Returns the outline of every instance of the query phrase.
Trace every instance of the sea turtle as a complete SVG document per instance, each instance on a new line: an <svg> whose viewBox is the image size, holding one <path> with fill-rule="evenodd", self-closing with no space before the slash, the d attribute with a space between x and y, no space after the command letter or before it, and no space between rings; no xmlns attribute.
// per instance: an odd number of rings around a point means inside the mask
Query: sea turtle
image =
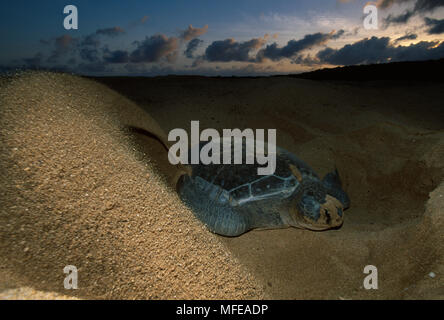
<svg viewBox="0 0 444 320"><path fill-rule="evenodd" d="M329 173L321 180L317 175L308 165L291 153L282 148L276 147L276 169L274 174L262 176L257 174L258 163L248 164L214 164L191 164L188 173L181 175L177 180L177 190L182 200L191 207L197 218L205 224L212 232L226 236L237 236L256 228L269 229L289 227L294 227L315 230L324 230L341 226L343 221L343 211L349 207L350 203L349 197L342 189L341 182L337 170ZM244 141L242 145L244 159L248 150ZM200 149L207 143L201 143Z"/></svg>

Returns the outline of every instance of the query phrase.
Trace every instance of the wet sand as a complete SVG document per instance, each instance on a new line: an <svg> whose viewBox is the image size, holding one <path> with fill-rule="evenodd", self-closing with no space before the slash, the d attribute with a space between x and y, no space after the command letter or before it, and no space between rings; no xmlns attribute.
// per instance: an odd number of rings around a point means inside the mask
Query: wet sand
<svg viewBox="0 0 444 320"><path fill-rule="evenodd" d="M389 82L353 83L319 82L288 77L256 78L218 78L186 77L86 79L62 74L32 73L2 82L0 93L1 176L0 257L0 298L15 288L29 287L40 291L84 298L154 299L175 298L370 299L444 299L444 230L444 138L442 102L443 84ZM322 176L337 166L352 203L341 229L321 232L293 229L252 231L234 239L210 234L180 201L169 183L176 171L167 161L166 152L158 141L137 131L125 130L129 126L143 129L161 136L173 128L190 129L190 120L199 120L202 128L277 128L277 145L294 153L309 164ZM79 288L76 292L63 289L63 267L69 264L79 267ZM365 265L376 265L379 276L379 290L364 290Z"/></svg>

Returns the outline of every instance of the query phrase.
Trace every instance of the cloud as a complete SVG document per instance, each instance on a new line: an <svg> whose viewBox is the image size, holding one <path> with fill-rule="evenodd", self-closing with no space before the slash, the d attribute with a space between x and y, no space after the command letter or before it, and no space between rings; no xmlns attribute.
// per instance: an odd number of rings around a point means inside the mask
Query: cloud
<svg viewBox="0 0 444 320"><path fill-rule="evenodd" d="M140 26L144 25L148 20L150 17L148 15L144 15L143 17L129 23L128 28L129 29L131 29Z"/></svg>
<svg viewBox="0 0 444 320"><path fill-rule="evenodd" d="M100 38L101 36L110 37L116 37L125 33L123 29L117 26L115 27L98 29L93 33L83 37L79 40L76 48L79 52L80 58L89 63L98 63L100 59L99 54L99 48L101 44Z"/></svg>
<svg viewBox="0 0 444 320"><path fill-rule="evenodd" d="M407 34L405 35L400 37L395 40L395 42L398 42L406 40L412 40L417 39L418 36L415 34Z"/></svg>
<svg viewBox="0 0 444 320"><path fill-rule="evenodd" d="M130 62L156 62L160 60L165 57L168 61L172 61L172 57L176 54L174 53L178 48L179 43L177 38L173 37L168 38L168 37L162 34L158 34L150 37L146 37L146 39L140 42L136 41L137 48L130 54Z"/></svg>
<svg viewBox="0 0 444 320"><path fill-rule="evenodd" d="M71 52L78 40L74 38L67 34L56 38L55 39L53 43L54 45L54 49L52 53L48 59L48 62L53 62L51 63L58 61L61 56Z"/></svg>
<svg viewBox="0 0 444 320"><path fill-rule="evenodd" d="M116 27L100 29L96 30L96 34L99 35L103 35L113 37L124 34L125 32L123 29L117 26Z"/></svg>
<svg viewBox="0 0 444 320"><path fill-rule="evenodd" d="M333 39L337 39L342 36L346 32L343 30L339 30L338 32L324 33L317 33L305 35L303 39L297 40L291 40L283 47L278 47L277 43L275 43L268 45L263 49L260 50L257 55L257 60L262 61L265 59L269 59L275 61L280 60L284 58L291 58L295 56L302 51L317 46L325 44L329 40Z"/></svg>
<svg viewBox="0 0 444 320"><path fill-rule="evenodd" d="M440 34L444 33L444 19L437 19L427 18L427 16L424 20L427 27L429 27L427 31L428 34Z"/></svg>
<svg viewBox="0 0 444 320"><path fill-rule="evenodd" d="M190 39L196 38L204 34L208 31L208 25L206 25L202 28L195 28L190 24L187 29L182 32L180 36L183 39L187 41L192 40Z"/></svg>
<svg viewBox="0 0 444 320"><path fill-rule="evenodd" d="M413 10L416 12L421 12L421 13L434 11L436 8L444 6L444 1L442 0L417 0L416 2Z"/></svg>
<svg viewBox="0 0 444 320"><path fill-rule="evenodd" d="M438 59L444 57L444 42L440 43L437 41L422 41L418 43L407 46L395 46L390 43L390 37L384 37L380 38L376 37L361 40L338 49L327 48L317 53L316 55L320 62L334 65L352 65L361 64L382 63L392 61L408 61L421 60Z"/></svg>
<svg viewBox="0 0 444 320"><path fill-rule="evenodd" d="M416 0L414 5L412 9L409 9L403 12L402 14L396 15L391 14L387 17L384 20L385 25L388 26L391 24L404 24L408 22L412 17L418 14L423 14L428 12L432 12L436 9L444 6L444 0ZM394 3L398 3L411 2L410 0L378 0L378 6L384 9L389 7L393 5Z"/></svg>
<svg viewBox="0 0 444 320"><path fill-rule="evenodd" d="M104 51L103 60L107 63L126 63L130 61L128 52L123 50L119 50L111 51L106 48Z"/></svg>
<svg viewBox="0 0 444 320"><path fill-rule="evenodd" d="M144 16L140 19L140 23L143 24L148 20L149 16L146 15Z"/></svg>
<svg viewBox="0 0 444 320"><path fill-rule="evenodd" d="M375 2L377 7L382 9L386 9L392 6L393 4L398 3L407 2L413 0L379 0ZM346 3L355 2L355 0L338 0L338 2L342 3ZM370 3L374 3L372 0Z"/></svg>
<svg viewBox="0 0 444 320"><path fill-rule="evenodd" d="M331 39L335 40L340 38L341 37L345 34L345 30L342 29L336 32L333 32L331 36Z"/></svg>
<svg viewBox="0 0 444 320"><path fill-rule="evenodd" d="M184 51L184 55L188 58L193 58L194 53L197 49L203 42L203 41L197 38L196 38L188 42L186 50Z"/></svg>
<svg viewBox="0 0 444 320"><path fill-rule="evenodd" d="M64 50L70 47L76 40L69 35L64 35L55 39L55 44L57 49Z"/></svg>
<svg viewBox="0 0 444 320"><path fill-rule="evenodd" d="M320 61L334 65L349 65L365 63L372 63L385 62L390 57L386 49L389 44L390 38L386 37L381 38L373 37L370 39L365 39L352 44L348 44L338 50L330 48L327 48L318 52L317 57Z"/></svg>
<svg viewBox="0 0 444 320"><path fill-rule="evenodd" d="M81 59L85 60L89 62L97 62L99 59L98 53L99 53L97 49L93 48L89 48L85 47L86 48L81 48L79 53L81 58Z"/></svg>
<svg viewBox="0 0 444 320"><path fill-rule="evenodd" d="M392 48L392 57L391 61L409 61L432 60L437 59L444 58L444 42L440 43L439 41L421 41L421 42L407 46L399 46L395 48Z"/></svg>
<svg viewBox="0 0 444 320"><path fill-rule="evenodd" d="M80 43L81 48L82 47L86 46L97 47L95 48L99 47L100 43L100 41L96 35L97 34L92 34L84 37L82 39Z"/></svg>
<svg viewBox="0 0 444 320"><path fill-rule="evenodd" d="M256 59L250 56L251 52L258 49L263 46L266 42L267 37L262 38L255 38L248 41L242 42L238 42L233 39L229 39L218 41L214 41L207 47L204 55L204 59L211 62L223 62L238 61L245 62L249 61L252 62Z"/></svg>
<svg viewBox="0 0 444 320"><path fill-rule="evenodd" d="M442 6L444 6L444 4L442 0L410 0L379 0L377 1L376 2L376 6L381 9L387 9L391 7L395 4L400 4L404 3L415 2L414 6L413 11L418 12L425 12L432 11L436 8ZM339 1L343 3L351 2L354 0L341 0Z"/></svg>
<svg viewBox="0 0 444 320"><path fill-rule="evenodd" d="M381 9L385 9L390 8L393 4L397 3L401 3L410 1L412 0L379 0L376 2L376 6Z"/></svg>
<svg viewBox="0 0 444 320"><path fill-rule="evenodd" d="M397 15L395 15L389 14L384 20L385 25L388 26L391 24L403 24L407 23L414 14L414 12L410 10L406 10L404 13Z"/></svg>
<svg viewBox="0 0 444 320"><path fill-rule="evenodd" d="M98 29L93 33L80 37L73 37L68 34L48 40L41 39L40 44L53 46L53 49L47 60L48 63L57 63L62 57L76 54L80 54L80 58L90 63L99 61L98 50L101 44L100 37L115 37L125 33L121 27L112 27L108 28Z"/></svg>

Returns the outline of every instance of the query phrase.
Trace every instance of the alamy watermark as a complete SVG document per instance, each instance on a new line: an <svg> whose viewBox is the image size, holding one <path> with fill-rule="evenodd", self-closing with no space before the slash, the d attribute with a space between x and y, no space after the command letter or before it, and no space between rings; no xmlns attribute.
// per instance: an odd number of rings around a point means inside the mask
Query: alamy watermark
<svg viewBox="0 0 444 320"><path fill-rule="evenodd" d="M169 131L168 140L177 142L171 146L168 153L168 158L171 164L175 165L179 163L184 164L189 164L189 155L191 155L190 163L193 164L242 164L243 156L243 144L245 140L245 164L252 164L257 163L264 166L257 169L257 175L270 175L274 173L276 168L276 129L267 129L268 140L267 145L267 152L265 152L265 129L246 129L242 131L239 129L223 129L223 133L222 138L217 130L209 128L200 132L199 127L199 121L191 121L191 153L189 147L189 138L186 130L178 128ZM201 148L199 146L202 141L208 143ZM234 149L232 153L233 143L234 141Z"/></svg>
<svg viewBox="0 0 444 320"><path fill-rule="evenodd" d="M374 30L378 29L378 10L375 4L367 4L363 9L363 13L366 15L363 20L363 25L366 30Z"/></svg>
<svg viewBox="0 0 444 320"><path fill-rule="evenodd" d="M364 288L368 290L373 289L378 289L378 271L376 266L372 265L366 265L364 269L364 274L368 274L364 279L363 284Z"/></svg>
<svg viewBox="0 0 444 320"><path fill-rule="evenodd" d="M63 13L68 15L64 18L63 23L63 25L66 30L70 30L72 29L77 30L78 28L78 10L76 6L72 5L66 5L63 10Z"/></svg>
<svg viewBox="0 0 444 320"><path fill-rule="evenodd" d="M65 274L69 274L65 277L64 282L64 288L67 289L78 289L78 271L76 267L72 265L68 265L64 267L63 271Z"/></svg>

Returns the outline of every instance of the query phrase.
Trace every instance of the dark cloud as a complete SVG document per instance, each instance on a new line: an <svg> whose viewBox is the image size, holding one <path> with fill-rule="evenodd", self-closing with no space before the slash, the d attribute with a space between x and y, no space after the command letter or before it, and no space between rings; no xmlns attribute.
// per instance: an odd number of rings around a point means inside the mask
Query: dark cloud
<svg viewBox="0 0 444 320"><path fill-rule="evenodd" d="M80 58L90 63L94 62L98 62L100 58L98 54L98 50L101 44L100 37L115 37L124 33L123 29L119 27L113 27L109 28L97 29L94 33L81 37L73 37L68 34L49 40L40 39L40 43L53 46L53 49L47 60L48 63L58 63L62 57L76 55L80 55Z"/></svg>
<svg viewBox="0 0 444 320"><path fill-rule="evenodd" d="M397 3L401 3L410 1L412 0L378 0L376 4L377 7L381 9L386 9L390 7L394 4Z"/></svg>
<svg viewBox="0 0 444 320"><path fill-rule="evenodd" d="M137 27L143 25L148 21L149 17L150 16L146 15L141 18L131 22L128 27L131 28Z"/></svg>
<svg viewBox="0 0 444 320"><path fill-rule="evenodd" d="M188 42L186 50L184 51L184 55L188 58L193 58L194 53L197 49L203 42L203 41L197 38L196 38Z"/></svg>
<svg viewBox="0 0 444 320"><path fill-rule="evenodd" d="M337 39L345 33L344 30L339 30L338 32L324 33L318 33L305 35L303 39L297 40L292 40L288 41L287 45L283 47L278 47L277 43L275 43L268 45L263 49L260 50L257 55L257 60L261 61L265 59L269 59L275 61L280 60L284 58L291 58L295 56L304 50L317 46L324 44L329 40L333 39Z"/></svg>
<svg viewBox="0 0 444 320"><path fill-rule="evenodd" d="M200 36L204 34L208 31L208 25L206 25L202 28L195 28L190 24L187 29L182 32L180 37L187 41Z"/></svg>
<svg viewBox="0 0 444 320"><path fill-rule="evenodd" d="M412 61L444 58L444 42L440 44L434 41L430 42L424 41L406 46L395 46L390 43L390 38L386 37L379 38L373 37L369 39L364 39L354 43L346 45L339 49L327 48L317 53L317 57L322 63L326 63L334 65L352 65L361 64L382 63L392 61Z"/></svg>
<svg viewBox="0 0 444 320"><path fill-rule="evenodd" d="M444 33L444 19L437 19L427 18L427 16L424 20L426 25L428 28L427 33L430 34L440 34Z"/></svg>
<svg viewBox="0 0 444 320"><path fill-rule="evenodd" d="M79 52L81 59L85 60L89 62L97 62L99 59L98 50L94 48L90 48L84 47L86 48L81 48Z"/></svg>
<svg viewBox="0 0 444 320"><path fill-rule="evenodd" d="M327 48L318 52L317 55L320 61L335 65L349 65L365 63L372 63L385 62L389 57L389 53L385 50L389 44L390 38L386 37L381 38L373 37L370 39L365 39L352 44L346 45L340 49Z"/></svg>
<svg viewBox="0 0 444 320"><path fill-rule="evenodd" d="M101 45L100 37L102 36L111 37L115 37L120 35L124 33L123 29L119 27L114 27L110 28L105 28L96 30L96 32L83 37L79 41L76 50L78 50L81 59L82 59L88 63L98 63L100 60L99 53L99 49Z"/></svg>
<svg viewBox="0 0 444 320"><path fill-rule="evenodd" d="M262 38L258 38L252 39L248 41L242 42L238 42L233 39L228 39L220 41L215 41L207 47L204 55L204 59L208 61L215 62L220 62L239 61L244 62L249 61L253 61L256 59L249 56L251 52L258 49L263 46L266 42L266 37Z"/></svg>
<svg viewBox="0 0 444 320"><path fill-rule="evenodd" d="M391 24L402 24L406 23L414 16L418 14L423 14L428 12L432 12L436 9L444 6L444 0L416 0L414 5L412 9L407 10L403 13L399 15L395 15L391 14L386 18L384 20L385 25L388 26ZM407 2L410 0L382 0L378 2L378 6L384 9L389 7L395 3L400 3Z"/></svg>
<svg viewBox="0 0 444 320"><path fill-rule="evenodd" d="M417 39L418 36L415 34L407 34L405 35L400 37L395 40L395 42L399 42L405 40L412 40Z"/></svg>
<svg viewBox="0 0 444 320"><path fill-rule="evenodd" d="M331 37L332 40L334 40L338 39L344 35L345 34L345 30L342 29L336 32L333 32L332 36Z"/></svg>
<svg viewBox="0 0 444 320"><path fill-rule="evenodd" d="M111 51L106 49L104 53L103 58L104 62L109 63L126 63L130 61L128 52L123 50L119 50Z"/></svg>
<svg viewBox="0 0 444 320"><path fill-rule="evenodd" d="M293 64L306 65L313 66L323 64L315 57L310 56L312 55L304 55L300 54L302 55L298 55L292 58L290 62Z"/></svg>
<svg viewBox="0 0 444 320"><path fill-rule="evenodd" d="M69 49L72 45L72 44L76 42L77 40L69 35L64 35L55 39L55 43L56 49L60 50L64 50Z"/></svg>
<svg viewBox="0 0 444 320"><path fill-rule="evenodd" d="M444 0L417 0L416 2L413 10L416 12L420 12L421 13L434 11L436 8L444 6Z"/></svg>
<svg viewBox="0 0 444 320"><path fill-rule="evenodd" d="M444 1L442 0L415 0L417 1L409 0L378 0L376 4L378 8L385 9L390 8L391 6L395 4L399 4L413 2L415 3L413 8L412 10L419 13L428 12L432 11L437 8L441 6L444 6Z"/></svg>
<svg viewBox="0 0 444 320"><path fill-rule="evenodd" d="M81 39L78 44L76 50L78 51L80 58L88 63L96 63L100 60L99 51L100 45L100 41L96 35L97 34L92 34L81 38Z"/></svg>
<svg viewBox="0 0 444 320"><path fill-rule="evenodd" d="M403 24L407 23L414 14L414 12L410 10L406 10L404 13L397 15L389 14L384 20L385 25L387 26L391 24Z"/></svg>
<svg viewBox="0 0 444 320"><path fill-rule="evenodd" d="M80 43L81 48L82 47L87 46L94 47L96 48L100 46L100 41L96 35L97 34L93 34L83 37Z"/></svg>
<svg viewBox="0 0 444 320"><path fill-rule="evenodd" d="M63 35L54 39L54 49L48 59L48 62L53 63L58 61L60 57L68 53L72 53L73 48L75 48L75 46L78 42L79 41L75 38L74 38L69 35Z"/></svg>
<svg viewBox="0 0 444 320"><path fill-rule="evenodd" d="M399 46L392 49L392 57L391 61L411 61L432 60L437 59L444 58L444 42L440 44L439 42L435 41L421 41L421 42L407 46Z"/></svg>
<svg viewBox="0 0 444 320"><path fill-rule="evenodd" d="M121 28L117 26L116 27L100 29L99 28L96 32L97 35L103 35L113 37L124 34L124 30Z"/></svg>
<svg viewBox="0 0 444 320"><path fill-rule="evenodd" d="M178 39L173 37L168 38L168 37L162 34L158 34L147 38L143 42L136 41L137 48L130 54L130 58L131 62L156 62L160 60L164 57L169 61L171 61L171 58L176 54L174 53L178 48Z"/></svg>
<svg viewBox="0 0 444 320"><path fill-rule="evenodd" d="M97 48L99 47L101 42L99 38L102 36L115 37L124 34L124 30L122 28L118 27L113 27L111 28L105 28L96 30L94 33L88 35L81 38L79 44L80 47L88 46Z"/></svg>

